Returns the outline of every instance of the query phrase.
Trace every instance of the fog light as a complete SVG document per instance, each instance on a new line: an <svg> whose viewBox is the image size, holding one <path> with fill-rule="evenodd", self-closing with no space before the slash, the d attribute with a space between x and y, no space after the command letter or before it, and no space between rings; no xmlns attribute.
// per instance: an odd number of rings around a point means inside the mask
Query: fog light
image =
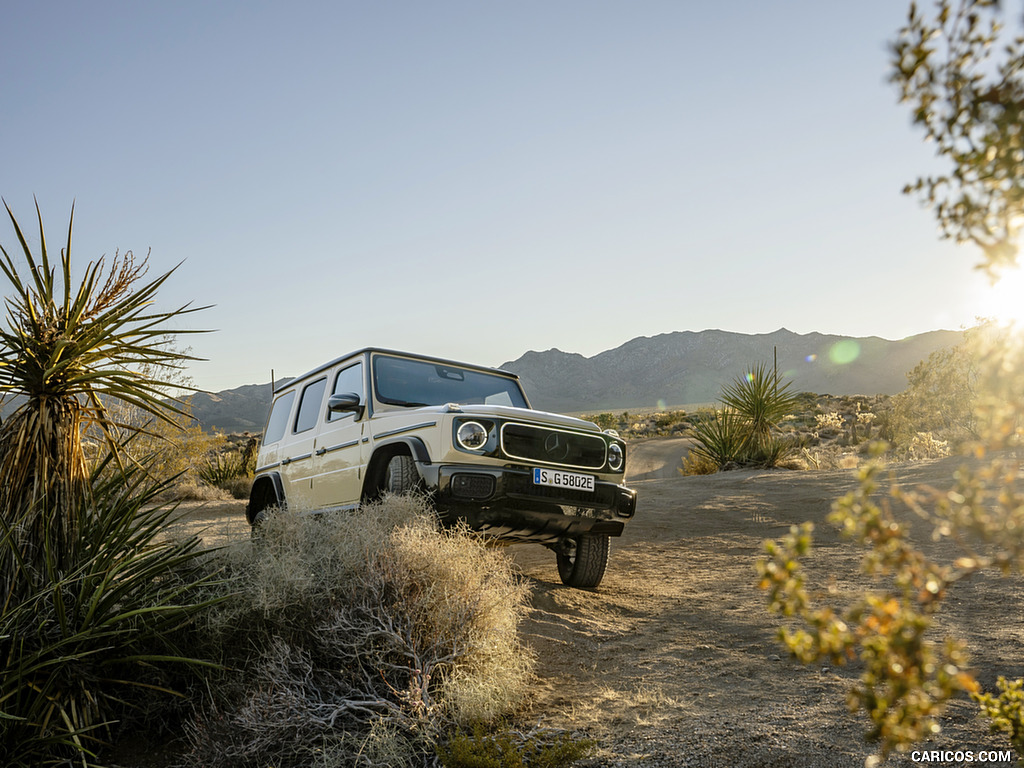
<svg viewBox="0 0 1024 768"><path fill-rule="evenodd" d="M453 476L451 482L451 492L454 497L481 500L490 498L495 490L495 478L491 476L480 474L460 473Z"/></svg>

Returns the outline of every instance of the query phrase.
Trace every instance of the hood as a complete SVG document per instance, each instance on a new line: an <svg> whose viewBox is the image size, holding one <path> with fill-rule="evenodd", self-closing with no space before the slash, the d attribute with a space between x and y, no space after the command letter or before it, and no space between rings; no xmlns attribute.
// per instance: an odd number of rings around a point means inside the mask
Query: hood
<svg viewBox="0 0 1024 768"><path fill-rule="evenodd" d="M507 406L473 404L471 405L455 405L462 413L468 415L500 417L506 419L539 422L547 424L583 430L601 432L600 428L592 422L573 417L546 412Z"/></svg>
<svg viewBox="0 0 1024 768"><path fill-rule="evenodd" d="M539 423L586 431L601 432L600 428L592 422L577 418L553 413L509 406L478 404L461 405L457 404L448 404L441 406L428 406L415 409L403 409L407 412L413 410L423 413L458 413L470 416L498 418Z"/></svg>

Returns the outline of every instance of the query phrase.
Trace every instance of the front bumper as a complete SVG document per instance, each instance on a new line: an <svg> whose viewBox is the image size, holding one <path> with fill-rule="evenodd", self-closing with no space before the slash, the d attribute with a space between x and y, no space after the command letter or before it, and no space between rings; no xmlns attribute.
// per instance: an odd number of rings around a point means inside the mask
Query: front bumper
<svg viewBox="0 0 1024 768"><path fill-rule="evenodd" d="M596 480L593 492L533 485L531 469L454 466L438 466L435 499L437 508L446 522L464 522L472 529L503 540L533 542L556 546L566 538L573 538L586 533L621 535L626 521L633 517L636 507L636 492L628 487Z"/></svg>

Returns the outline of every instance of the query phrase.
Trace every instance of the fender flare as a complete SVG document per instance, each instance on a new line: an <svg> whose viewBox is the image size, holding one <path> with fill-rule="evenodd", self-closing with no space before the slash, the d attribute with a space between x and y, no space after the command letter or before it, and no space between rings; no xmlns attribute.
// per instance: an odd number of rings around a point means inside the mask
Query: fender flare
<svg viewBox="0 0 1024 768"><path fill-rule="evenodd" d="M426 445L422 439L416 436L410 435L386 439L375 444L372 455L367 465L361 497L364 503L376 498L383 484L386 462L380 460L382 456L390 456L407 451L413 458L419 473L429 487L436 487L437 477L437 467L433 464ZM395 451L402 447L405 451Z"/></svg>
<svg viewBox="0 0 1024 768"><path fill-rule="evenodd" d="M404 436L384 440L374 445L374 456L378 450L400 444L406 445L410 449L409 452L417 463L428 466L432 464L426 445L422 439L416 436Z"/></svg>
<svg viewBox="0 0 1024 768"><path fill-rule="evenodd" d="M254 517L261 509L275 505L285 506L285 497L280 472L270 472L259 475L254 479L246 509L246 517L251 525ZM268 504L266 490L268 485L272 494L273 502Z"/></svg>

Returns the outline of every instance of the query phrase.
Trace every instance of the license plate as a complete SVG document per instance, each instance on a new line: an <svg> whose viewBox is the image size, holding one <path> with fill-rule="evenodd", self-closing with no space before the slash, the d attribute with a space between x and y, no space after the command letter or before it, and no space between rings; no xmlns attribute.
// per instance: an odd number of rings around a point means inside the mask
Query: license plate
<svg viewBox="0 0 1024 768"><path fill-rule="evenodd" d="M595 476L549 469L535 468L533 476L534 484L546 486L593 492L595 488Z"/></svg>

